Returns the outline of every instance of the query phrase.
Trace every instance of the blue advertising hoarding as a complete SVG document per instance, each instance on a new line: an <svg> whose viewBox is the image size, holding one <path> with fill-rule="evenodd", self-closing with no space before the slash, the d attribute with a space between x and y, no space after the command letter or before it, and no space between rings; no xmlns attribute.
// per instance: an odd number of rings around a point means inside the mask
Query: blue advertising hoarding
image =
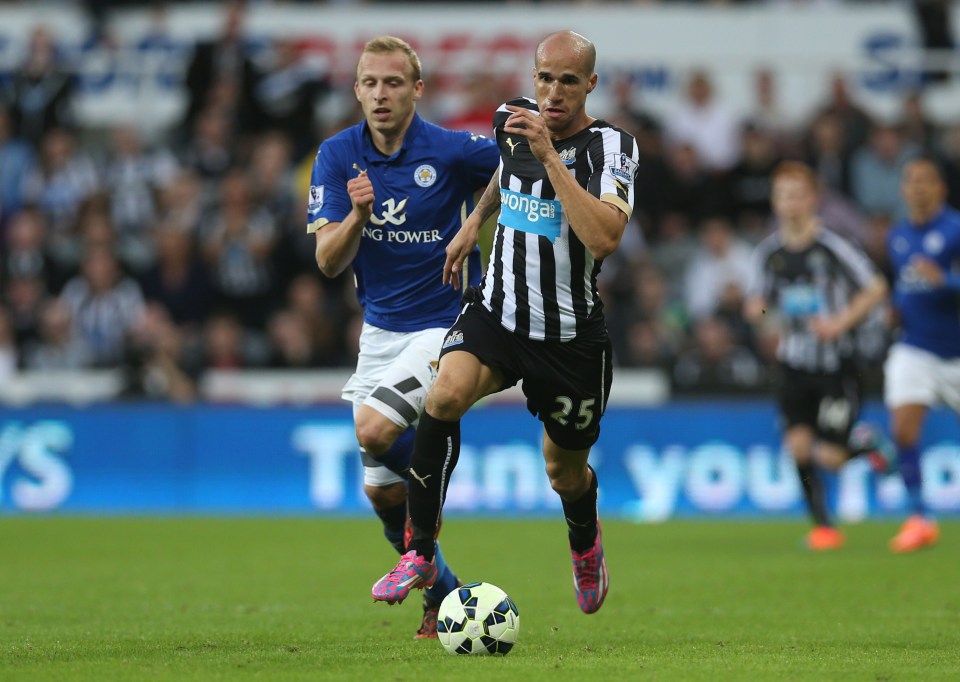
<svg viewBox="0 0 960 682"><path fill-rule="evenodd" d="M130 405L83 408L55 407L0 410L0 513L49 512L95 514L365 514L367 508L348 405L262 408L227 406ZM653 408L611 407L604 417L602 435L591 457L601 482L600 511L607 516L645 520L707 516L797 516L803 514L802 498L794 467L781 447L773 405L762 401L729 402L711 401L670 404ZM523 516L556 514L561 507L545 476L540 451L540 424L520 406L495 405L476 407L462 421L462 456L450 484L446 513ZM934 411L927 425L923 447L925 498L939 515L960 515L960 426L952 412ZM865 461L854 460L828 482L837 516L848 521L903 513L904 493L899 477L875 478ZM882 408L870 404L864 416L884 422Z"/></svg>

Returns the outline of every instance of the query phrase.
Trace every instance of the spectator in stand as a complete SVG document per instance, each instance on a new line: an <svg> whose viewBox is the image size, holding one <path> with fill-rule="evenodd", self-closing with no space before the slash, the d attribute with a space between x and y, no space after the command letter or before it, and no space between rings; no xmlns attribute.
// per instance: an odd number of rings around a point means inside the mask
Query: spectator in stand
<svg viewBox="0 0 960 682"><path fill-rule="evenodd" d="M922 152L927 154L933 151L939 138L940 134L924 107L923 93L919 91L914 91L907 94L903 101L902 118L903 137L907 143Z"/></svg>
<svg viewBox="0 0 960 682"><path fill-rule="evenodd" d="M86 369L93 364L92 356L83 339L73 333L70 308L63 300L54 298L46 301L41 308L37 338L27 342L24 346L23 367L28 370L50 371Z"/></svg>
<svg viewBox="0 0 960 682"><path fill-rule="evenodd" d="M178 403L191 403L197 398L197 390L194 378L182 365L184 342L180 329L172 322L162 306L152 304L145 307L145 313L137 324L131 329L128 337L123 367L125 384L121 392L121 398L132 399L167 400Z"/></svg>
<svg viewBox="0 0 960 682"><path fill-rule="evenodd" d="M320 366L322 360L313 344L308 323L303 317L288 309L284 309L272 314L268 324L268 331L272 352L269 362L270 367L285 369L308 369Z"/></svg>
<svg viewBox="0 0 960 682"><path fill-rule="evenodd" d="M731 216L741 232L760 238L767 229L771 213L769 197L771 173L780 159L772 132L753 122L744 125L741 141L742 146L740 160L731 171L728 182L731 206Z"/></svg>
<svg viewBox="0 0 960 682"><path fill-rule="evenodd" d="M679 353L673 372L674 385L677 390L701 392L713 391L728 392L732 390L755 388L760 385L763 375L759 362L749 350L736 342L732 331L724 321L713 317L704 317L694 323L694 342L691 347Z"/></svg>
<svg viewBox="0 0 960 682"><path fill-rule="evenodd" d="M666 277L668 297L670 301L682 301L684 296L684 279L687 266L698 248L698 242L692 231L687 215L677 210L664 215L659 224L659 238L651 247L651 257L653 262Z"/></svg>
<svg viewBox="0 0 960 682"><path fill-rule="evenodd" d="M676 144L690 145L708 171L727 171L738 161L740 145L739 138L739 124L734 114L716 98L714 85L706 71L698 70L691 73L687 86L687 98L679 107L668 123L669 138Z"/></svg>
<svg viewBox="0 0 960 682"><path fill-rule="evenodd" d="M177 171L177 161L171 152L162 147L151 149L145 148L140 133L132 124L114 126L110 134L110 146L103 164L105 188L109 194L109 208L111 221L117 233L119 253L124 263L136 272L142 272L152 263L154 256L150 232L158 219L158 195L172 183Z"/></svg>
<svg viewBox="0 0 960 682"><path fill-rule="evenodd" d="M35 152L28 142L14 135L8 107L0 103L0 244L3 240L4 230L8 222L23 206L24 178L31 174L35 161Z"/></svg>
<svg viewBox="0 0 960 682"><path fill-rule="evenodd" d="M21 348L37 337L39 328L41 311L48 296L43 280L38 276L25 275L13 277L6 282L3 293L3 302L9 315L17 343Z"/></svg>
<svg viewBox="0 0 960 682"><path fill-rule="evenodd" d="M901 130L896 125L879 123L871 129L868 143L854 153L851 163L851 176L853 196L864 212L870 215L881 214L899 221L904 216L904 210L899 193L901 172L906 162L918 154L920 149L904 140Z"/></svg>
<svg viewBox="0 0 960 682"><path fill-rule="evenodd" d="M284 136L274 132L261 137L254 143L249 164L252 196L255 202L265 208L270 214L275 223L282 224L292 222L297 203L294 194L292 177L290 171L292 159L290 144ZM298 235L302 237L302 230Z"/></svg>
<svg viewBox="0 0 960 682"><path fill-rule="evenodd" d="M144 79L166 87L178 85L187 68L188 46L179 38L175 38L169 26L168 2L150 2L148 22L145 33L136 39L134 46L145 69Z"/></svg>
<svg viewBox="0 0 960 682"><path fill-rule="evenodd" d="M243 34L245 0L226 0L222 5L224 13L222 30L215 38L197 43L188 64L185 80L188 100L183 122L183 131L189 135L202 112L214 105L223 112L239 134L251 133L262 118L254 92L256 77L255 66L249 55Z"/></svg>
<svg viewBox="0 0 960 682"><path fill-rule="evenodd" d="M190 169L181 168L169 184L161 192L159 198L157 224L166 229L178 230L192 236L199 234L206 209L206 197L203 184L198 174Z"/></svg>
<svg viewBox="0 0 960 682"><path fill-rule="evenodd" d="M31 34L27 48L27 54L24 61L14 72L5 98L10 110L15 135L27 141L36 148L44 138L52 129L70 127L73 123L72 101L74 85L71 76L61 69L52 36L45 27L37 27Z"/></svg>
<svg viewBox="0 0 960 682"><path fill-rule="evenodd" d="M259 328L265 324L275 293L275 275L272 265L273 253L277 237L277 227L270 214L264 207L255 203L249 179L242 169L234 169L228 173L220 185L220 204L207 222L201 234L202 251L212 275L217 306L238 315L246 327Z"/></svg>
<svg viewBox="0 0 960 682"><path fill-rule="evenodd" d="M109 249L103 246L89 247L83 258L81 272L67 283L60 296L70 309L74 334L90 349L94 367L115 367L123 361L127 336L144 314L144 302L139 285L133 280L123 275L116 257Z"/></svg>
<svg viewBox="0 0 960 682"><path fill-rule="evenodd" d="M306 154L314 151L319 143L315 133L317 129L315 114L318 103L326 96L331 86L321 70L321 65L304 57L294 39L280 37L274 44L269 69L257 74L253 93L261 118L254 132L274 131L286 138L294 158L301 158Z"/></svg>
<svg viewBox="0 0 960 682"><path fill-rule="evenodd" d="M633 269L633 296L621 305L612 307L608 319L614 350L619 363L626 366L658 366L666 368L671 364L684 340L687 317L682 305L669 300L666 280L662 271L654 263L643 262Z"/></svg>
<svg viewBox="0 0 960 682"><path fill-rule="evenodd" d="M185 167L197 173L206 184L205 191L209 196L215 193L215 184L234 166L236 159L236 152L231 133L229 116L221 107L211 106L198 113L194 121L193 136L188 142L182 155L182 162Z"/></svg>
<svg viewBox="0 0 960 682"><path fill-rule="evenodd" d="M776 76L772 68L762 66L753 73L753 84L754 100L753 107L747 118L755 129L767 135L771 140L776 154L780 156L793 150L796 142L795 130L791 127L788 117L782 110L777 99L777 87Z"/></svg>
<svg viewBox="0 0 960 682"><path fill-rule="evenodd" d="M255 366L250 357L249 346L245 337L244 328L238 317L232 314L223 312L216 312L209 318L204 328L203 337L203 343L201 351L203 368L217 370L238 370Z"/></svg>
<svg viewBox="0 0 960 682"><path fill-rule="evenodd" d="M329 295L326 286L327 280L322 280L311 272L298 275L288 286L286 290L287 308L305 321L312 345L317 350L317 364L328 366L348 364L353 361L346 351L343 330L349 326L348 321L349 310L345 310Z"/></svg>
<svg viewBox="0 0 960 682"><path fill-rule="evenodd" d="M752 247L736 236L733 225L726 218L714 217L703 222L699 230L699 246L686 268L684 289L687 312L695 319L716 316L721 302L725 297L738 299L737 310L742 307L743 287L752 271Z"/></svg>
<svg viewBox="0 0 960 682"><path fill-rule="evenodd" d="M69 274L58 269L55 263L45 251L46 239L46 226L42 215L36 209L24 208L13 216L6 230L5 239L0 241L3 247L0 251L0 284L17 277L28 278L39 278L43 283L46 290L57 294Z"/></svg>
<svg viewBox="0 0 960 682"><path fill-rule="evenodd" d="M82 248L76 229L77 217L84 203L97 191L99 183L95 166L87 155L77 150L74 135L61 127L49 131L42 140L39 162L32 173L25 179L25 201L38 207L48 226L48 251L60 269L71 270L76 268L80 260Z"/></svg>
<svg viewBox="0 0 960 682"><path fill-rule="evenodd" d="M197 256L193 235L175 226L163 225L154 232L156 263L142 278L142 290L147 301L162 305L174 323L189 333L199 334L200 328L210 312L213 299L213 290L208 270Z"/></svg>
<svg viewBox="0 0 960 682"><path fill-rule="evenodd" d="M819 113L827 113L836 116L839 120L843 130L843 138L846 144L845 153L849 154L866 143L873 124L872 119L862 107L854 100L850 94L846 79L843 74L837 73L830 79L830 97L828 103L820 109Z"/></svg>
<svg viewBox="0 0 960 682"><path fill-rule="evenodd" d="M304 272L316 272L316 266L313 242L303 238L303 230L300 220L301 210L306 210L306 206L294 192L294 183L291 168L292 161L290 144L286 137L272 131L258 138L253 146L249 169L250 184L254 203L266 209L277 228L277 239L273 257L273 268L277 278L276 284L277 290L283 290L294 277Z"/></svg>
<svg viewBox="0 0 960 682"><path fill-rule="evenodd" d="M844 127L841 119L836 113L822 112L815 117L809 129L806 158L808 163L816 172L825 190L840 193L847 197L853 196L850 167L851 154L844 136Z"/></svg>
<svg viewBox="0 0 960 682"><path fill-rule="evenodd" d="M659 202L663 212L679 212L695 223L709 215L723 213L728 203L727 189L721 177L709 171L702 163L697 151L691 143L679 143L671 146L668 151L667 174L662 183L662 196Z"/></svg>

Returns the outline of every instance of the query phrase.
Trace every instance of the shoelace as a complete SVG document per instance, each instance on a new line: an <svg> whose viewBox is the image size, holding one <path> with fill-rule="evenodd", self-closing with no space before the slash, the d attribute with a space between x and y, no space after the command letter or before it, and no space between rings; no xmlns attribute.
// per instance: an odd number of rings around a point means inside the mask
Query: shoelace
<svg viewBox="0 0 960 682"><path fill-rule="evenodd" d="M597 551L591 550L582 556L577 563L578 572L577 570L578 586L581 591L596 589L598 588L598 582L597 577L599 572L598 570ZM580 572L585 570L585 573Z"/></svg>

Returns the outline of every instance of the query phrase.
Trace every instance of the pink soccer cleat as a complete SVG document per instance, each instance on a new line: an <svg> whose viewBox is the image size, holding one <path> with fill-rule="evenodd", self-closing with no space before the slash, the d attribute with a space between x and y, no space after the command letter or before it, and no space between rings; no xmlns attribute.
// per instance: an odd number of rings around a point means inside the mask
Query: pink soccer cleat
<svg viewBox="0 0 960 682"><path fill-rule="evenodd" d="M401 557L396 567L375 583L372 589L372 596L375 601L385 601L389 604L402 603L413 589L420 589L433 586L438 574L436 566L412 550Z"/></svg>
<svg viewBox="0 0 960 682"><path fill-rule="evenodd" d="M582 553L571 550L573 570L574 585L578 606L584 613L591 614L599 610L602 605L608 590L609 582L609 576L603 550L601 532L598 523L598 532L593 546L588 550Z"/></svg>

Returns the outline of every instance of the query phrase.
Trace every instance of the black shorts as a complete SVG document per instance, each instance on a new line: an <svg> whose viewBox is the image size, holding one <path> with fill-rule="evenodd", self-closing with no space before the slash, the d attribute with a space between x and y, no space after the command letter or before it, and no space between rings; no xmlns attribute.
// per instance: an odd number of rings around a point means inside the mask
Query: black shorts
<svg viewBox="0 0 960 682"><path fill-rule="evenodd" d="M778 392L778 402L785 428L800 425L811 426L821 440L845 446L860 411L862 388L858 373L854 367L847 367L835 373L811 373L781 365Z"/></svg>
<svg viewBox="0 0 960 682"><path fill-rule="evenodd" d="M601 416L605 410L612 382L612 346L604 324L593 325L594 331L565 342L538 341L519 336L504 328L496 317L479 302L474 301L467 304L449 331L440 353L440 357L451 351L466 351L475 356L485 365L501 372L505 379L501 391L522 381L522 389L527 401L528 410L542 421L546 432L557 445L567 450L586 450L599 438Z"/></svg>

